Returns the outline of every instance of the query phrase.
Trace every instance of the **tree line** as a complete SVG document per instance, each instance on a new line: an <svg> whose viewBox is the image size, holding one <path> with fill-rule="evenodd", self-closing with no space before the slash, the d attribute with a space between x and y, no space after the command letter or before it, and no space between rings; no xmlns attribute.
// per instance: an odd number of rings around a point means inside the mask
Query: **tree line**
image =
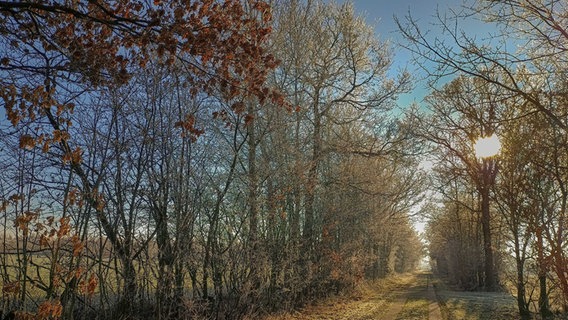
<svg viewBox="0 0 568 320"><path fill-rule="evenodd" d="M269 3L262 1L124 1L111 2L83 1L68 2L46 1L7 2L0 4L0 95L4 112L0 138L0 194L3 225L0 273L2 280L2 311L28 312L41 319L68 319L89 317L101 319L134 318L147 319L242 318L295 307L321 297L352 289L359 281L412 270L420 261L423 247L407 215L420 200L425 180L418 166L418 149L404 121L397 118L396 97L409 89L410 76L403 72L391 77L392 52L354 12L353 6L294 0Z"/></svg>

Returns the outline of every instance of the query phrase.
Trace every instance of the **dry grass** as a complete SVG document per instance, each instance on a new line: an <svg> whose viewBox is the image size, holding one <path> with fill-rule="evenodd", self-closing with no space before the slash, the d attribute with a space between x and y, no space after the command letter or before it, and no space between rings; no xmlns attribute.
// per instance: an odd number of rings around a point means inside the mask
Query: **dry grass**
<svg viewBox="0 0 568 320"><path fill-rule="evenodd" d="M429 312L428 308L430 302L426 299L409 299L405 304L403 309L398 315L396 319L399 320L429 320Z"/></svg>
<svg viewBox="0 0 568 320"><path fill-rule="evenodd" d="M386 279L370 282L362 282L351 294L329 298L312 305L307 306L300 310L292 312L267 316L262 320L295 320L299 319L308 320L320 320L325 319L329 320L352 319L367 320L380 318L384 313L388 311L396 297L396 294L416 281L416 275L412 274L404 274L402 275L395 275Z"/></svg>

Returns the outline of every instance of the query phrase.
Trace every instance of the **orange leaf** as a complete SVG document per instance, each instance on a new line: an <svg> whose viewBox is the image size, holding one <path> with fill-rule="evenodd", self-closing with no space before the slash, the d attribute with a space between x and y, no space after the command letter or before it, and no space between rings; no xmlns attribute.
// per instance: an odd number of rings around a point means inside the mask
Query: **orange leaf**
<svg viewBox="0 0 568 320"><path fill-rule="evenodd" d="M26 149L30 150L34 148L36 143L35 139L31 136L31 135L25 134L21 136L20 135L19 147L23 149L25 148Z"/></svg>

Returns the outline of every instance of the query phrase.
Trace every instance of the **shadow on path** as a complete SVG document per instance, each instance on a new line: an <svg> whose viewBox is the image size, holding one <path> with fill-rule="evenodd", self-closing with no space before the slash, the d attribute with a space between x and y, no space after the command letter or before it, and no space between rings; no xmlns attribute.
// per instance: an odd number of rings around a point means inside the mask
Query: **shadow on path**
<svg viewBox="0 0 568 320"><path fill-rule="evenodd" d="M409 286L405 288L395 295L397 297L391 304L387 312L383 315L376 319L390 320L394 319L399 320L442 320L440 309L432 283L432 277L431 273L425 272L416 274L414 282Z"/></svg>
<svg viewBox="0 0 568 320"><path fill-rule="evenodd" d="M468 292L452 290L447 287L441 280L435 279L436 294L440 302L443 319L460 320L494 320L503 319L512 320L521 319L516 304L515 298L509 294L502 292Z"/></svg>

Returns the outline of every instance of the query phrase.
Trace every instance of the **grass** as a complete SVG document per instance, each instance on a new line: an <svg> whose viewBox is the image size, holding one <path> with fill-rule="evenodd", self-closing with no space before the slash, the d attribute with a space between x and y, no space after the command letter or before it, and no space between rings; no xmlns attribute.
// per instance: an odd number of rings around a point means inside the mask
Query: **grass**
<svg viewBox="0 0 568 320"><path fill-rule="evenodd" d="M28 297L35 299L39 298L45 295L44 291L34 285L34 282L41 280L46 281L49 277L49 270L46 268L50 265L49 259L43 256L36 256L32 255L28 258L29 262L27 270L27 277L33 279L33 281L27 281L27 287L26 289ZM17 258L17 255L13 254L7 254L2 257L1 275L3 280L0 284L4 290L4 281L10 283L16 281L19 270Z"/></svg>
<svg viewBox="0 0 568 320"><path fill-rule="evenodd" d="M26 292L26 296L33 301L43 300L47 292L38 286L48 286L52 276L55 277L55 281L60 281L55 292L61 294L64 288L64 283L62 281L68 281L68 277L75 273L66 269L68 257L61 257L62 269L50 275L51 260L46 252L41 254L32 254L28 256L28 263L26 275L27 283ZM0 283L0 289L4 289L5 282L10 283L16 281L21 271L21 267L18 262L18 254L5 254L0 261L0 276L2 280ZM98 281L107 288L116 291L118 288L118 283L115 276L108 276ZM96 267L86 270L86 274L82 274L83 278L88 278L91 273L97 271ZM94 292L99 293L99 286ZM110 273L111 269L107 268L107 273ZM82 268L86 268L83 262ZM63 279L56 278L63 276Z"/></svg>
<svg viewBox="0 0 568 320"><path fill-rule="evenodd" d="M429 316L429 312L428 308L429 304L429 301L425 299L409 299L405 304L402 311L398 315L396 319L399 320L428 320Z"/></svg>

